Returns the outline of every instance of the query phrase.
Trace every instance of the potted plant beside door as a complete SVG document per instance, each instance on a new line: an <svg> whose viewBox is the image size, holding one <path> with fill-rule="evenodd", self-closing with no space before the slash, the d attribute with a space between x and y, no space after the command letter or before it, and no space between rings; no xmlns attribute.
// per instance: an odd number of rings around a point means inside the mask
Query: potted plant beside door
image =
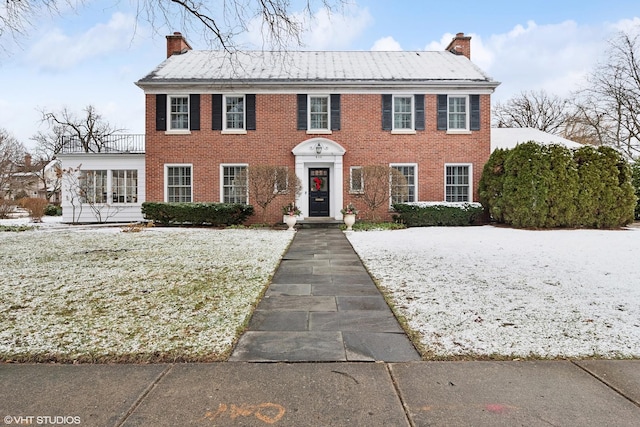
<svg viewBox="0 0 640 427"><path fill-rule="evenodd" d="M343 221L347 227L346 231L352 231L352 227L355 223L358 212L355 206L351 202L340 211L343 215Z"/></svg>
<svg viewBox="0 0 640 427"><path fill-rule="evenodd" d="M283 207L284 222L288 225L288 230L295 230L293 228L297 221L297 218L301 213L300 209L295 205L295 202L291 202Z"/></svg>

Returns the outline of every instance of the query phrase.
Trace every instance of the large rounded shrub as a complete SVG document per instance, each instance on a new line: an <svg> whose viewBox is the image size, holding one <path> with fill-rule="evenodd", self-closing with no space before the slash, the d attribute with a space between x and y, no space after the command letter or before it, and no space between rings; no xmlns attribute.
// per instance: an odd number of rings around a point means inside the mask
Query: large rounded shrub
<svg viewBox="0 0 640 427"><path fill-rule="evenodd" d="M533 142L526 142L510 150L496 150L483 169L483 175L479 185L479 194L481 202L495 220L522 228L582 227L599 228L612 228L625 225L632 221L637 204L631 179L631 168L620 153L609 147L596 148L588 146L572 151L560 145L543 145Z"/></svg>
<svg viewBox="0 0 640 427"><path fill-rule="evenodd" d="M484 166L478 189L479 196L479 200L492 219L500 223L504 222L503 189L505 171L504 164L506 158L510 150L502 149L495 149L492 153L487 162Z"/></svg>

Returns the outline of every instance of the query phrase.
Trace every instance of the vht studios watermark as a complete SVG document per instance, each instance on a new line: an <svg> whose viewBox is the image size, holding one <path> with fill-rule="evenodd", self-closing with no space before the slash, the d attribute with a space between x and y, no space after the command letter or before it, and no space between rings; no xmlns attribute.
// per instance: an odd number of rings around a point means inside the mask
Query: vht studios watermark
<svg viewBox="0 0 640 427"><path fill-rule="evenodd" d="M6 415L3 420L5 425L14 425L18 426L23 425L56 426L67 425L77 425L81 424L81 418L78 416L16 416Z"/></svg>

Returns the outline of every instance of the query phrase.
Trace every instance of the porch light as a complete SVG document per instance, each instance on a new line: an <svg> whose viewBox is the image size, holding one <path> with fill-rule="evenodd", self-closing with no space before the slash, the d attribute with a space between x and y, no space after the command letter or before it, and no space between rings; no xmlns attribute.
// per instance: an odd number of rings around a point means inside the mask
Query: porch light
<svg viewBox="0 0 640 427"><path fill-rule="evenodd" d="M319 155L322 153L322 149L323 149L321 144L319 143L318 143L315 148L316 154Z"/></svg>

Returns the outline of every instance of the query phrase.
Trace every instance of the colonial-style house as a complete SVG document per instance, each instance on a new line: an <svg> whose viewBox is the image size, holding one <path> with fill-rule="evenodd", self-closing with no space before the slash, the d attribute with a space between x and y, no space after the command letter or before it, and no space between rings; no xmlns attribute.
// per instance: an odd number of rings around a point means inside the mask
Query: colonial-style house
<svg viewBox="0 0 640 427"><path fill-rule="evenodd" d="M341 209L349 202L359 203L357 197L368 184L360 179L361 168L368 165L387 165L405 176L406 188L391 195L390 202L439 201L460 202L477 200L477 183L491 150L490 106L491 95L499 83L491 79L471 61L471 38L459 32L445 51L350 51L226 52L193 50L180 33L167 36L167 58L154 70L136 83L145 92L146 118L144 172L137 170L138 195L144 193L144 200L174 202L228 202L251 203L251 195L242 179L246 168L256 165L293 167L302 184L302 192L291 196L302 212L301 217L342 219ZM104 198L108 203L113 187L109 173L105 171ZM272 205L268 214L273 223L281 217L280 206ZM88 192L97 195L98 188ZM83 185L95 185L87 180Z"/></svg>

